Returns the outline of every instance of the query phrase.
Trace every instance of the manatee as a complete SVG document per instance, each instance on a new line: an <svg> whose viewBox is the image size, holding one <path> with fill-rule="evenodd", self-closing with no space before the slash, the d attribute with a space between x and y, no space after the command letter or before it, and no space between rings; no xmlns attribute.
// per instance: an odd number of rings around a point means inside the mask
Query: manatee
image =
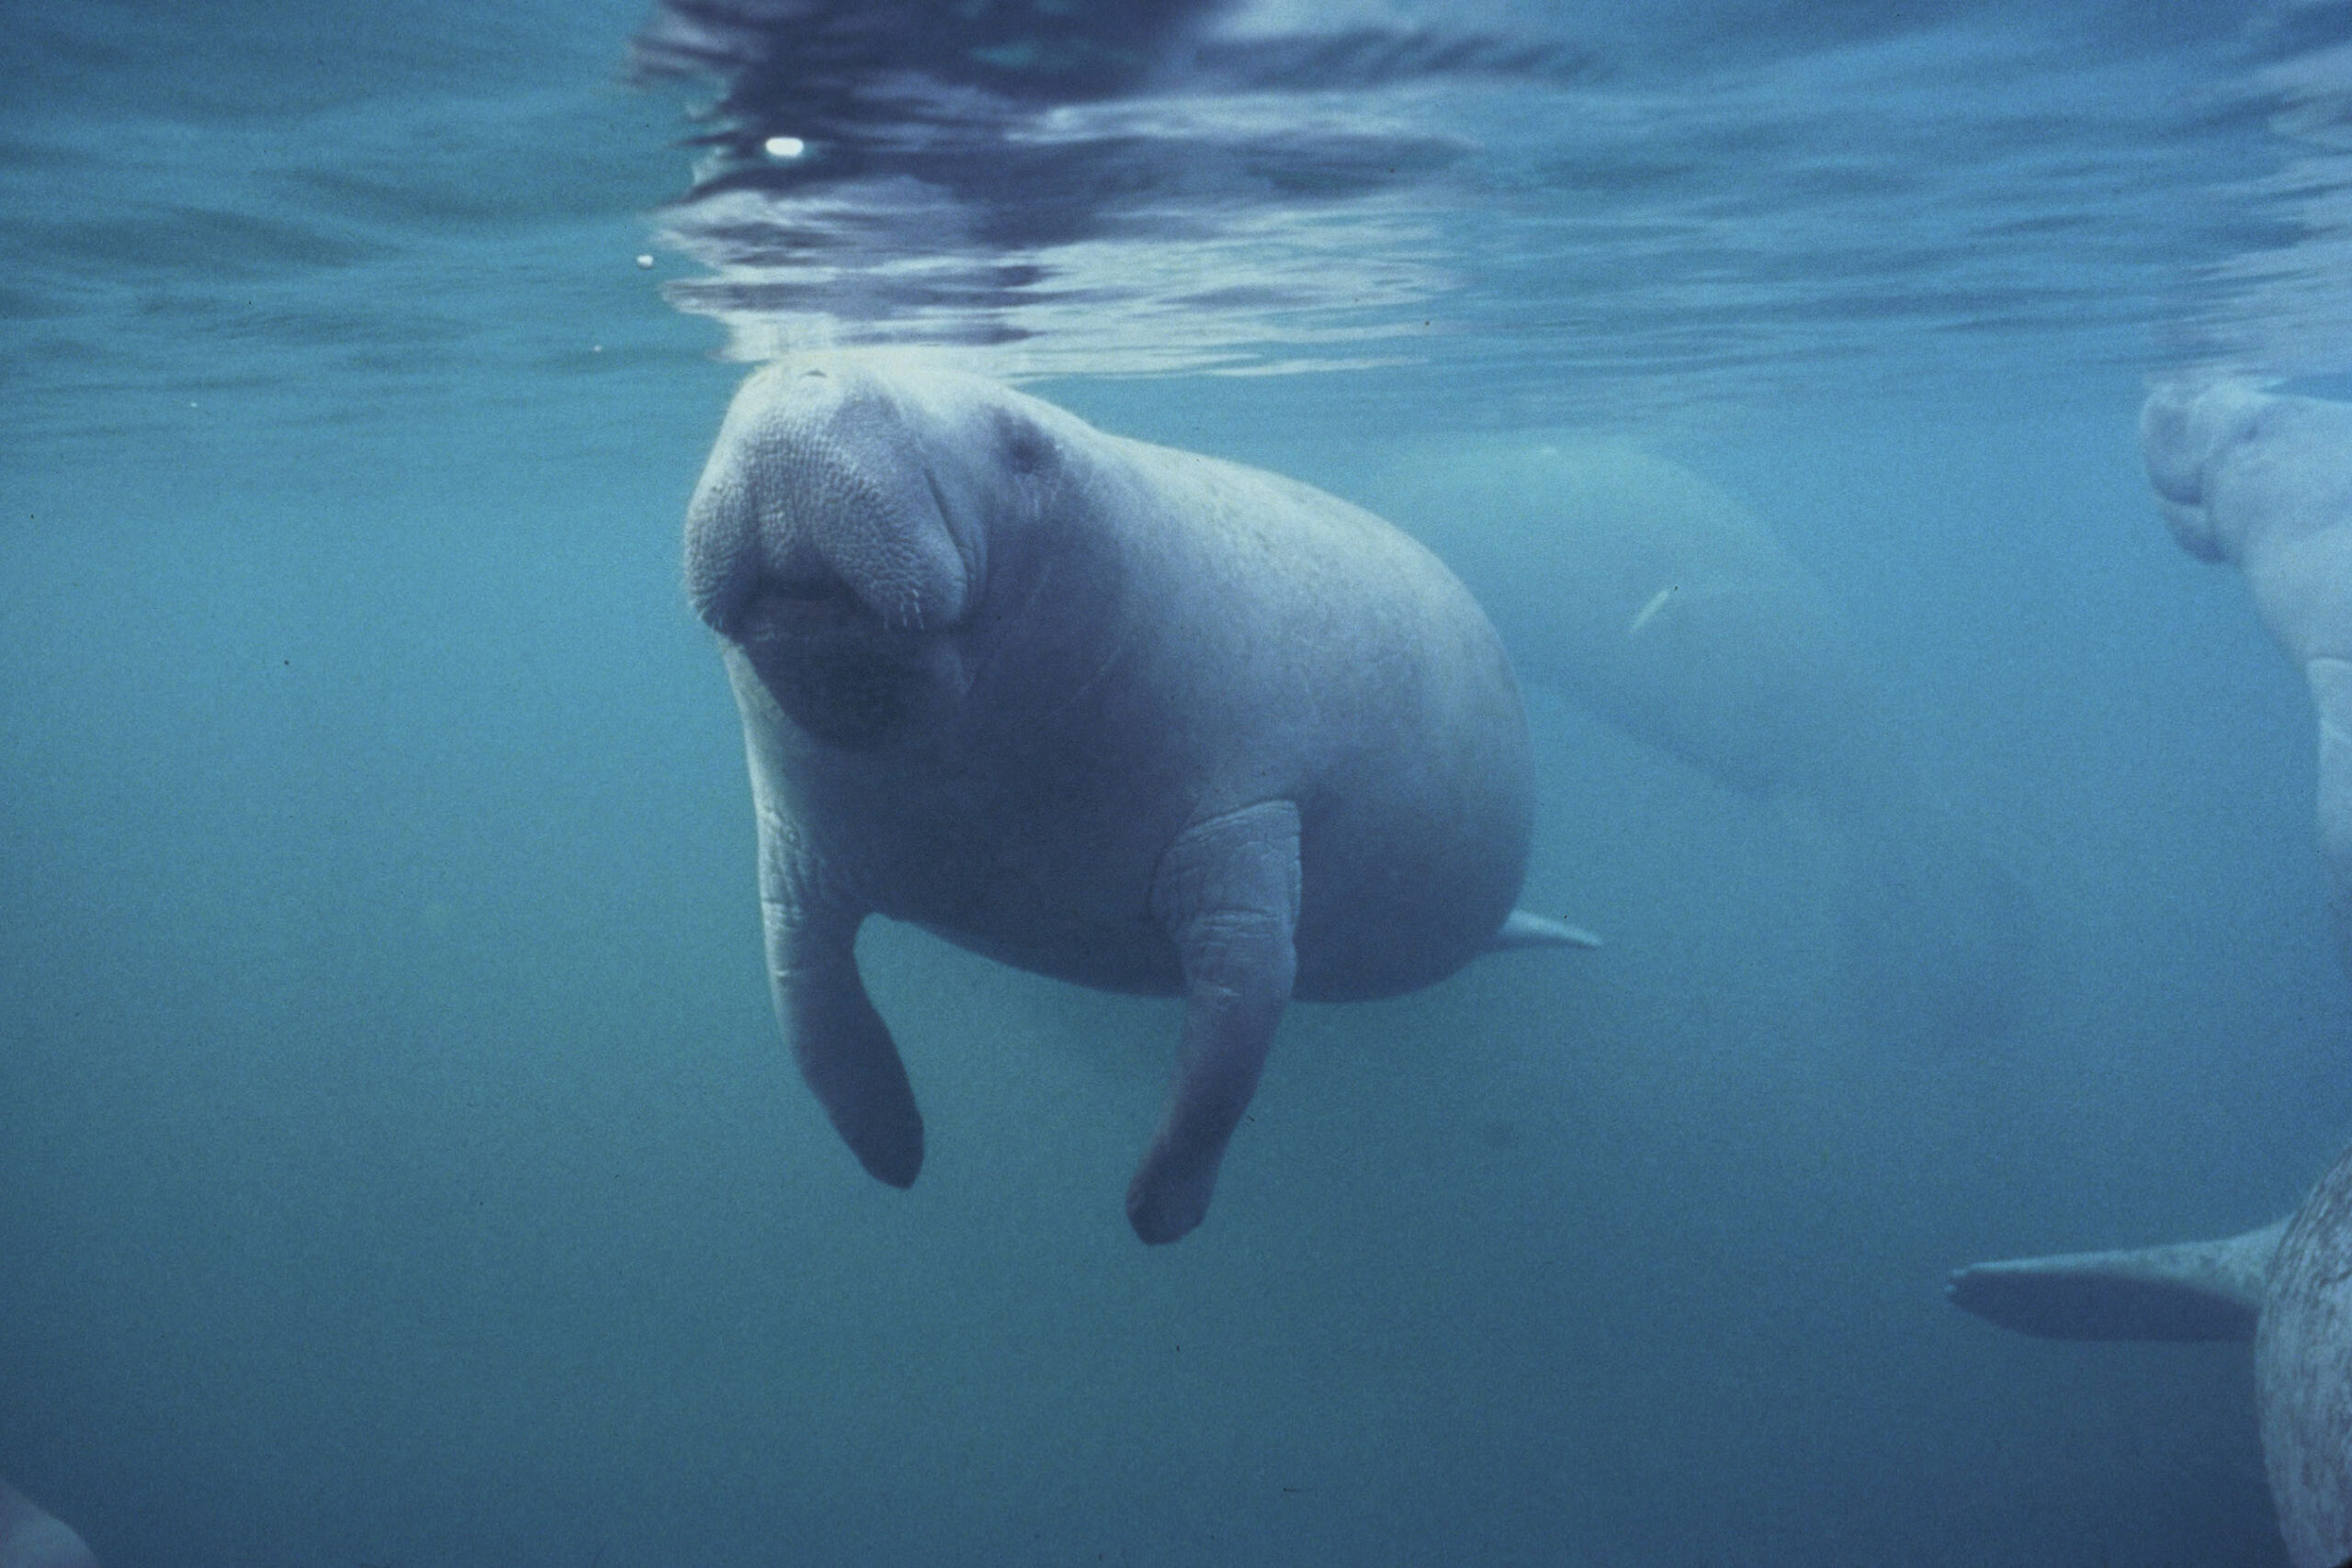
<svg viewBox="0 0 2352 1568"><path fill-rule="evenodd" d="M96 1559L80 1537L66 1524L45 1512L5 1482L0 1482L0 1568L97 1568Z"/></svg>
<svg viewBox="0 0 2352 1568"><path fill-rule="evenodd" d="M853 942L869 913L910 922L993 960L1087 987L1185 998L1176 1081L1126 1196L1128 1220L1145 1243L1172 1242L1198 1225L1287 1001L1382 998L1430 985L1492 948L1591 942L1578 931L1515 909L1532 833L1531 747L1512 670L1487 617L1435 556L1368 513L1278 476L1102 433L1061 410L994 383L942 370L847 357L777 364L751 375L734 399L687 513L684 576L694 608L718 637L747 739L769 972L778 1019L802 1074L855 1156L883 1182L910 1185L923 1157L923 1128L898 1049L863 987Z"/></svg>
<svg viewBox="0 0 2352 1568"><path fill-rule="evenodd" d="M1806 801L1840 833L1854 862L1841 907L1845 951L1869 1024L1958 1045L1997 1039L2019 1018L2038 970L2039 920L2025 889L1933 798L1903 739L1894 702L1827 591L1772 529L1729 494L1676 465L1617 441L1513 433L1408 446L1359 487L1372 505L1445 556L1493 617L1524 680L1551 686L1633 736L1748 796Z"/></svg>
<svg viewBox="0 0 2352 1568"><path fill-rule="evenodd" d="M2045 1257L1971 1266L1951 1275L1947 1292L1953 1303L2002 1326L2047 1338L2105 1340L2254 1340L2257 1408L2265 1461L2279 1524L2295 1568L2339 1568L2352 1558L2352 1149L2346 1150L2290 1218L2232 1238L2139 1249Z"/></svg>
<svg viewBox="0 0 2352 1568"><path fill-rule="evenodd" d="M2265 625L2305 677L2318 719L2317 818L2335 946L2342 967L2352 974L2352 405L2266 392L2224 381L2199 389L2160 388L2144 403L2141 423L2143 453L2151 481L2176 541L2200 559L2234 564L2245 578Z"/></svg>
<svg viewBox="0 0 2352 1568"><path fill-rule="evenodd" d="M1410 451L1373 483L1382 513L1445 555L1495 620L1524 678L1553 683L1633 735L1747 794L1809 795L1841 814L1878 810L1881 800L1914 791L1900 748L1883 739L1884 701L1826 591L1781 539L1728 494L1679 467L1620 443L1516 435L1470 438Z"/></svg>

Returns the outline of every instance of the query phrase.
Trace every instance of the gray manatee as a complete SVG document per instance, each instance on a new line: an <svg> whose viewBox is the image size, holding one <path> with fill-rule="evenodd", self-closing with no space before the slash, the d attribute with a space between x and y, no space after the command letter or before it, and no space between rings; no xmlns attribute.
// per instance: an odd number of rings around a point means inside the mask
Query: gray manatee
<svg viewBox="0 0 2352 1568"><path fill-rule="evenodd" d="M1466 592L1430 552L1367 513L1275 475L1107 434L1049 405L977 378L845 360L781 364L752 375L735 397L687 513L684 577L695 609L718 634L743 722L757 825L761 896L776 1010L800 1069L850 1148L884 1182L910 1184L922 1157L922 1128L900 1057L858 977L853 940L869 912L906 920L1001 963L1099 988L1186 998L1176 1082L1126 1197L1130 1223L1147 1243L1172 1242L1198 1224L1286 1002L1379 998L1432 984L1485 950L1591 939L1514 909L1532 818L1530 745L1513 674L1494 632Z"/></svg>
<svg viewBox="0 0 2352 1568"><path fill-rule="evenodd" d="M1641 739L1748 794L1808 795L1841 816L1878 812L1889 797L1908 800L1917 791L1900 748L1884 739L1883 699L1826 592L1781 539L1732 497L1679 467L1615 442L1515 436L1452 440L1437 450L1413 450L1372 483L1382 512L1445 555L1497 624L1524 678L1550 682Z"/></svg>
<svg viewBox="0 0 2352 1568"><path fill-rule="evenodd" d="M0 1568L97 1568L96 1559L80 1537L63 1522L46 1513L5 1482L0 1482Z"/></svg>
<svg viewBox="0 0 2352 1568"><path fill-rule="evenodd" d="M1523 679L1552 685L1630 734L1749 795L1805 799L1842 831L1854 861L1841 906L1847 955L1870 1026L1959 1044L1997 1037L2016 1021L2036 970L2039 924L2026 892L1929 795L1902 739L1890 697L1827 592L1776 534L1731 496L1679 467L1617 442L1512 434L1409 448L1361 486L1368 502L1447 558L1496 622Z"/></svg>
<svg viewBox="0 0 2352 1568"><path fill-rule="evenodd" d="M2133 1250L2058 1256L1974 1265L1952 1274L1947 1292L1953 1303L2005 1327L2047 1338L2105 1340L2254 1339L2257 1408L2266 1463L2278 1517L2295 1568L2338 1568L2352 1557L2352 1149L2346 1150L2290 1218L2233 1238Z"/></svg>
<svg viewBox="0 0 2352 1568"><path fill-rule="evenodd" d="M2201 559L2233 563L2245 576L2266 626L2304 674L2318 716L2317 817L2338 957L2352 973L2352 405L2260 392L2240 384L2221 382L2197 392L2172 388L2154 392L2143 406L2141 426L2143 457L2162 511L2177 542Z"/></svg>

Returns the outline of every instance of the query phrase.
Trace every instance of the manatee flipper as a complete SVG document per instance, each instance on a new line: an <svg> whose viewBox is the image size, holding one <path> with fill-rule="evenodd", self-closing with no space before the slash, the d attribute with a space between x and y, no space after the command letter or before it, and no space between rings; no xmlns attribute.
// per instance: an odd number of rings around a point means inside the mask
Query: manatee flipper
<svg viewBox="0 0 2352 1568"><path fill-rule="evenodd" d="M1590 931L1515 908L1481 950L1484 954L1532 948L1566 946L1590 950L1603 946L1601 938Z"/></svg>
<svg viewBox="0 0 2352 1568"><path fill-rule="evenodd" d="M1154 876L1150 908L1175 943L1184 979L1185 1010L1177 1073L1159 1127L1127 1190L1126 1211L1134 1230L1148 1245L1176 1241L1198 1225L1207 1211L1224 1151L1253 1095L1276 1027L1292 993L1295 972L1295 937L1300 896L1299 816L1295 803L1281 800L1247 807L1189 829L1171 844Z"/></svg>
<svg viewBox="0 0 2352 1568"><path fill-rule="evenodd" d="M1973 1265L1952 1273L1946 1292L1952 1303L2004 1327L2038 1337L2061 1339L2187 1341L2253 1339L2270 1268L2287 1223L2283 1221L2234 1237L2128 1250L2053 1256Z"/></svg>
<svg viewBox="0 0 2352 1568"><path fill-rule="evenodd" d="M760 895L769 979L778 1021L799 1069L842 1139L872 1176L897 1188L910 1187L919 1172L923 1154L923 1129L899 1052L863 986L854 953L856 934L866 911L828 885L819 859L791 818L756 742L748 748L757 830Z"/></svg>

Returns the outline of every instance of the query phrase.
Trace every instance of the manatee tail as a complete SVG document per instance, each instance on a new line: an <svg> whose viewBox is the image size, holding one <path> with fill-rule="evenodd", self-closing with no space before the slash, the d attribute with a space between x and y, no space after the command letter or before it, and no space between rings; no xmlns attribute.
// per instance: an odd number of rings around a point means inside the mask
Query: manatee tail
<svg viewBox="0 0 2352 1568"><path fill-rule="evenodd" d="M2252 1340L2271 1263L2288 1222L2282 1221L2234 1237L2138 1249L2054 1256L1978 1264L1957 1270L1949 1278L1946 1295L1953 1304L2004 1327L2040 1337L2085 1340Z"/></svg>

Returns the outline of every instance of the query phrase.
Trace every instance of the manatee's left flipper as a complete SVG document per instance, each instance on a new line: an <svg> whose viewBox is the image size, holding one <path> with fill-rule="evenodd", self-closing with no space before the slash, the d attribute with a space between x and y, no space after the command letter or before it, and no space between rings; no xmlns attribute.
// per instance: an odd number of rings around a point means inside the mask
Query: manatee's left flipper
<svg viewBox="0 0 2352 1568"><path fill-rule="evenodd" d="M1245 808L1187 829L1162 858L1151 892L1151 911L1174 941L1184 976L1185 1010L1178 1073L1159 1125L1129 1187L1126 1205L1131 1225L1148 1245L1173 1242L1192 1231L1205 1215L1227 1143L1250 1101L1295 976L1295 937L1300 893L1299 815L1294 803L1279 800Z"/></svg>
<svg viewBox="0 0 2352 1568"><path fill-rule="evenodd" d="M1587 930L1522 909L1513 909L1481 950L1483 953L1550 947L1571 947L1590 950L1603 945L1601 937Z"/></svg>

